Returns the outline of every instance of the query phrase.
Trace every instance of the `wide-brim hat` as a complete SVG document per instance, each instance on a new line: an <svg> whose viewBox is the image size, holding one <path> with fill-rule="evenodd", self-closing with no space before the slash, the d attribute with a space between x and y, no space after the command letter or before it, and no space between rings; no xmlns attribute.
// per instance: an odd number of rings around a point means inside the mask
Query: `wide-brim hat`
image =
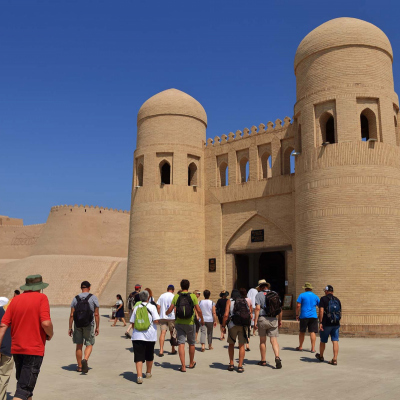
<svg viewBox="0 0 400 400"><path fill-rule="evenodd" d="M25 291L32 290L30 291L35 291L47 288L50 284L43 282L42 277L42 276L38 274L39 275L31 275L27 277L26 276L26 281L25 285L21 286L20 289Z"/></svg>
<svg viewBox="0 0 400 400"><path fill-rule="evenodd" d="M313 287L311 283L307 282L306 282L302 288L305 289L313 289Z"/></svg>
<svg viewBox="0 0 400 400"><path fill-rule="evenodd" d="M258 282L258 286L255 288L258 288L263 285L268 285L268 281L267 283L265 279L260 280Z"/></svg>
<svg viewBox="0 0 400 400"><path fill-rule="evenodd" d="M229 296L229 292L227 291L223 291L220 293L220 297L227 296Z"/></svg>

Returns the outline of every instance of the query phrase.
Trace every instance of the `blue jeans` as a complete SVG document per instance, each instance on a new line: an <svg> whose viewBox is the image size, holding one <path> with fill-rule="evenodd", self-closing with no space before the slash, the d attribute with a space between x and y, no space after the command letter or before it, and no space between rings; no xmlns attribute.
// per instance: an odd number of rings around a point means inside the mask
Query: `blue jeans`
<svg viewBox="0 0 400 400"><path fill-rule="evenodd" d="M329 336L331 336L331 340L332 342L337 341L339 341L339 332L340 326L338 325L336 326L323 326L324 331L320 330L320 339L322 343L327 343L329 338Z"/></svg>

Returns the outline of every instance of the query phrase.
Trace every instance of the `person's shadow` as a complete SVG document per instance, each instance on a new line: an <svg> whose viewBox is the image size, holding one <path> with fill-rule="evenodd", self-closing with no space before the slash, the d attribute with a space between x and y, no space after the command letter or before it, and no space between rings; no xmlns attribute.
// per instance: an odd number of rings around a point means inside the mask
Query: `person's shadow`
<svg viewBox="0 0 400 400"><path fill-rule="evenodd" d="M137 380L137 375L130 371L127 371L122 373L118 376L122 376L125 379L132 382L136 382Z"/></svg>
<svg viewBox="0 0 400 400"><path fill-rule="evenodd" d="M243 364L246 365L255 365L260 366L258 365L258 363L260 361L254 360L249 360L245 358ZM267 362L266 361L266 365L265 366L261 366L259 367L268 367L272 369L276 369L275 367Z"/></svg>
<svg viewBox="0 0 400 400"><path fill-rule="evenodd" d="M317 359L318 358L313 358L305 357L304 356L300 358L300 361L304 362L313 363L320 363L322 362Z"/></svg>
<svg viewBox="0 0 400 400"><path fill-rule="evenodd" d="M214 369L227 370L228 370L228 366L227 364L223 364L218 362L212 362L214 363L210 364L210 368Z"/></svg>
<svg viewBox="0 0 400 400"><path fill-rule="evenodd" d="M179 370L180 366L181 365L172 364L169 362L161 362L163 363L158 362L154 362L154 365L157 367L165 368L167 369L171 369L177 371Z"/></svg>
<svg viewBox="0 0 400 400"><path fill-rule="evenodd" d="M71 371L76 371L77 369L77 364L75 363L76 364L72 364L65 366L60 367L64 370L69 371L73 372Z"/></svg>

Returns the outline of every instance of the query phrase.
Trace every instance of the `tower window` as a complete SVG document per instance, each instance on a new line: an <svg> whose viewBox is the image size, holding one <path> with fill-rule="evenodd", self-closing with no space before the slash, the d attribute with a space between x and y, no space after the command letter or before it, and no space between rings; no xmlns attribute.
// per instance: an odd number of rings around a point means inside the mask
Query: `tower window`
<svg viewBox="0 0 400 400"><path fill-rule="evenodd" d="M367 108L360 114L361 137L362 141L367 141L370 139L378 139L377 128L376 118L375 114L371 109Z"/></svg>
<svg viewBox="0 0 400 400"><path fill-rule="evenodd" d="M262 155L261 159L262 175L262 179L266 179L272 177L272 168L271 170L272 164L272 158L267 151Z"/></svg>
<svg viewBox="0 0 400 400"><path fill-rule="evenodd" d="M143 178L144 168L142 163L139 163L137 169L137 186L143 186Z"/></svg>
<svg viewBox="0 0 400 400"><path fill-rule="evenodd" d="M171 168L170 164L166 161L165 160L160 163L160 172L161 184L170 184L171 182Z"/></svg>
<svg viewBox="0 0 400 400"><path fill-rule="evenodd" d="M220 177L220 185L223 186L228 186L229 182L228 175L228 167L227 163L223 162L220 165L219 169Z"/></svg>
<svg viewBox="0 0 400 400"><path fill-rule="evenodd" d="M198 185L197 180L198 182L197 175L197 167L195 163L193 161L188 167L188 186L196 186Z"/></svg>
<svg viewBox="0 0 400 400"><path fill-rule="evenodd" d="M333 143L335 143L335 134L334 119L332 115L327 121L326 124L326 142Z"/></svg>
<svg viewBox="0 0 400 400"><path fill-rule="evenodd" d="M288 147L285 151L284 153L283 160L283 174L290 174L295 172L295 158L293 155L294 150L292 147Z"/></svg>
<svg viewBox="0 0 400 400"><path fill-rule="evenodd" d="M240 182L243 183L247 182L249 179L249 162L247 158L245 157L243 157L240 162Z"/></svg>
<svg viewBox="0 0 400 400"><path fill-rule="evenodd" d="M361 128L361 136L363 141L368 141L370 137L369 136L369 125L367 117L365 115L361 114L360 118Z"/></svg>

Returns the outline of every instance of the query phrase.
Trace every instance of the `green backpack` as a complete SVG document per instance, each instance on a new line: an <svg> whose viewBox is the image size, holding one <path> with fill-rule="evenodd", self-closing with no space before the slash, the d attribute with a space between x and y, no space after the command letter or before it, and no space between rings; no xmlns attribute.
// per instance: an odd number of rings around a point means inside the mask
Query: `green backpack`
<svg viewBox="0 0 400 400"><path fill-rule="evenodd" d="M148 310L147 306L142 303L137 307L136 312L136 316L135 320L134 327L137 331L146 331L150 326L151 325L148 314L152 315L150 311Z"/></svg>

